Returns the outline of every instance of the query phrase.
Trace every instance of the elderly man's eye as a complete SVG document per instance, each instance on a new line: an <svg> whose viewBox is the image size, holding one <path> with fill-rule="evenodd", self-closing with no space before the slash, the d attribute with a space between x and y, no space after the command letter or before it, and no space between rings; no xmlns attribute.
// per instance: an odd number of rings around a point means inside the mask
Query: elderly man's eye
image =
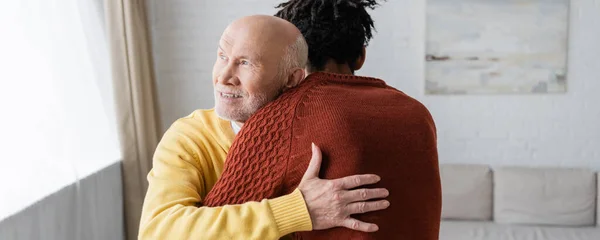
<svg viewBox="0 0 600 240"><path fill-rule="evenodd" d="M225 56L221 54L220 53L218 57L222 60L227 60L226 56Z"/></svg>
<svg viewBox="0 0 600 240"><path fill-rule="evenodd" d="M249 62L245 60L241 60L240 63L242 65L250 65L250 63Z"/></svg>

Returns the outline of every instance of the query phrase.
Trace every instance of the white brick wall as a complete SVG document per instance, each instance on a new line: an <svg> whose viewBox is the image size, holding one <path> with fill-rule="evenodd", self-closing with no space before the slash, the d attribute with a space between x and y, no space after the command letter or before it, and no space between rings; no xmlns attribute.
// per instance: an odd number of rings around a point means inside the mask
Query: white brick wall
<svg viewBox="0 0 600 240"><path fill-rule="evenodd" d="M600 0L572 0L568 93L551 95L439 96L425 96L423 88L424 56L425 1L387 1L379 8L372 12L378 32L368 49L366 66L358 74L379 77L426 104L434 116L438 127L440 162L445 163L483 163L495 165L540 165L589 167L600 170L600 108L597 103L600 98ZM212 67L217 42L222 31L228 23L238 17L251 14L275 14L273 7L281 1L267 0L237 1L231 0L210 1L186 0L150 0L150 16L160 104L164 128L168 126L177 118L185 115L197 108L209 108L213 106L211 78Z"/></svg>

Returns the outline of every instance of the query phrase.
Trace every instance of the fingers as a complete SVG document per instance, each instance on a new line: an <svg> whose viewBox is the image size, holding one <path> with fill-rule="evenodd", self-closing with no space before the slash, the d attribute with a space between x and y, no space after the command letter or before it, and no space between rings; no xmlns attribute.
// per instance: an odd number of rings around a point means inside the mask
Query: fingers
<svg viewBox="0 0 600 240"><path fill-rule="evenodd" d="M303 180L314 178L317 178L319 173L322 160L322 154L320 148L318 147L313 143L312 144L312 156L308 167L302 179Z"/></svg>
<svg viewBox="0 0 600 240"><path fill-rule="evenodd" d="M380 177L376 175L372 174L367 174L363 175L355 175L338 179L332 180L335 181L335 186L341 186L341 188L346 189L350 189L358 187L363 185L367 185L376 183L380 181Z"/></svg>
<svg viewBox="0 0 600 240"><path fill-rule="evenodd" d="M349 204L346 208L348 212L350 215L355 214L359 214L376 211L382 210L388 208L390 205L389 201L385 200L379 200L381 201L361 202L357 202Z"/></svg>
<svg viewBox="0 0 600 240"><path fill-rule="evenodd" d="M374 232L379 230L378 226L375 224L367 223L351 218L346 218L342 224L344 227L355 230L365 232Z"/></svg>
<svg viewBox="0 0 600 240"><path fill-rule="evenodd" d="M360 189L348 191L344 193L341 197L345 202L349 203L369 200L373 199L384 198L390 195L388 190L383 188L374 189L370 189L362 188L364 189Z"/></svg>

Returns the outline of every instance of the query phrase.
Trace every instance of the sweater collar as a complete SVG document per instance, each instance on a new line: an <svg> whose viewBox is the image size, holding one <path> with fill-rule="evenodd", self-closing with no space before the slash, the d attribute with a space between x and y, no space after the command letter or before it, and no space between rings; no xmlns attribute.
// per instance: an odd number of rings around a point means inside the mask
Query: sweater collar
<svg viewBox="0 0 600 240"><path fill-rule="evenodd" d="M383 87L387 86L383 80L377 78L361 76L344 74L340 74L327 72L315 72L308 75L304 81L310 82L315 81L325 81L351 85L355 84L368 85L372 85L376 86Z"/></svg>

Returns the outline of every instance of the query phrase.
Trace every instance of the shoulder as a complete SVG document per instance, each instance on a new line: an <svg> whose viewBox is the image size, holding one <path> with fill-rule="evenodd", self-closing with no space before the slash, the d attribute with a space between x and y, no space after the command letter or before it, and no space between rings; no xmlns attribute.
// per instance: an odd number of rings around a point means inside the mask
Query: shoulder
<svg viewBox="0 0 600 240"><path fill-rule="evenodd" d="M423 103L416 99L395 88L388 86L382 80L373 84L367 81L362 84L357 84L331 83L317 86L306 95L299 113L304 114L314 115L326 123L337 125L350 124L355 125L364 120L364 118L368 118L370 123L375 125L382 121L391 121L396 122L404 126L419 126L430 128L435 128L433 118L429 110ZM326 121L328 119L334 121Z"/></svg>
<svg viewBox="0 0 600 240"><path fill-rule="evenodd" d="M198 109L185 116L178 119L172 123L168 130L180 131L185 129L186 130L201 130L210 127L211 123L218 122L218 117L213 109Z"/></svg>
<svg viewBox="0 0 600 240"><path fill-rule="evenodd" d="M400 91L397 91L401 94L402 102L401 107L403 107L405 112L406 111L407 111L413 115L420 116L426 118L431 118L431 115L429 109L423 103L416 99Z"/></svg>
<svg viewBox="0 0 600 240"><path fill-rule="evenodd" d="M394 115L399 127L404 131L417 132L423 133L427 132L431 133L434 138L437 134L437 128L433 116L425 104L414 98L394 88L390 87L388 88L398 92Z"/></svg>
<svg viewBox="0 0 600 240"><path fill-rule="evenodd" d="M396 90L397 91L403 95L403 100L401 106L403 109L403 111L408 113L408 115L419 120L424 121L428 123L433 124L433 118L430 111L429 110L423 103L416 99L400 91Z"/></svg>
<svg viewBox="0 0 600 240"><path fill-rule="evenodd" d="M169 127L165 133L165 136L169 136L173 139L174 138L178 139L185 138L195 140L231 140L235 137L230 126L230 122L219 117L216 113L214 109L198 109L186 116L178 119Z"/></svg>

